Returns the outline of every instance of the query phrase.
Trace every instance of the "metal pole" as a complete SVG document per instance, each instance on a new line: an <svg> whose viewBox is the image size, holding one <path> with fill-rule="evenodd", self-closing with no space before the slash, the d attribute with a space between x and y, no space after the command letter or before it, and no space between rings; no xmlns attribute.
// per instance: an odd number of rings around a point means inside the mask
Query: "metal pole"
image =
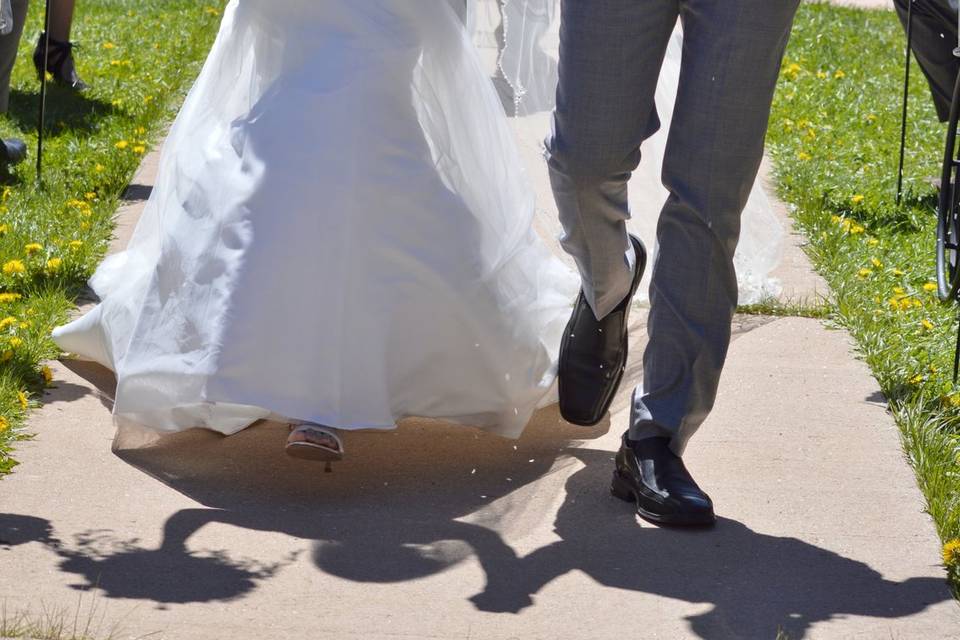
<svg viewBox="0 0 960 640"><path fill-rule="evenodd" d="M45 8L43 43L44 48L43 57L43 65L41 74L40 101L38 125L37 162L36 168L37 174L37 182L42 183L42 170L43 148L45 121L46 100L47 86L47 73L49 57L49 45L50 41L49 32L50 26L51 0L46 0Z"/></svg>
<svg viewBox="0 0 960 640"><path fill-rule="evenodd" d="M912 34L912 10L913 0L909 0L908 5L907 30L907 41L905 57L905 75L902 110L901 136L897 188L896 199L896 204L900 205L902 197L902 191L904 167L906 131L907 120L911 54Z"/></svg>

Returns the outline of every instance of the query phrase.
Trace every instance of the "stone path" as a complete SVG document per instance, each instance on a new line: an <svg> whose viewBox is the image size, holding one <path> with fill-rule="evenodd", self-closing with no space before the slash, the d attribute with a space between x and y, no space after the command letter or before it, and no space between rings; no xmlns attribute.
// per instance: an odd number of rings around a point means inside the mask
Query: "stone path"
<svg viewBox="0 0 960 640"><path fill-rule="evenodd" d="M115 638L161 638L462 639L717 638L774 639L782 628L793 638L957 638L960 614L937 565L939 545L879 390L864 364L854 358L848 335L810 319L739 316L717 408L689 449L688 463L715 499L721 519L714 531L662 530L637 520L629 507L606 494L613 454L627 419L628 389L637 382L644 337L638 313L628 376L608 421L592 430L562 423L554 407L540 412L521 441L510 442L458 427L413 420L391 434L357 434L349 439L350 458L331 472L283 456L284 426L264 424L227 439L207 433L181 433L154 450L110 453L113 380L109 372L81 362L55 363L56 384L31 422L37 438L21 447L22 466L0 485L0 599L9 611L24 608L87 612L93 606ZM797 246L803 239L795 235L782 270L790 299L814 299L827 291ZM116 249L123 245L153 180L156 155L149 157L134 182L137 200L122 209ZM539 193L547 193L543 175L532 171ZM545 230L553 223L547 211L539 219Z"/></svg>

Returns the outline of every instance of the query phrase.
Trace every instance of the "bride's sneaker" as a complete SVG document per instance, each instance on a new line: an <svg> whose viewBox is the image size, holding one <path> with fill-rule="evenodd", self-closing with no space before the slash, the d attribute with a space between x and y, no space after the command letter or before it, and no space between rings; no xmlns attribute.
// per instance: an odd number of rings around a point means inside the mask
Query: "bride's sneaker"
<svg viewBox="0 0 960 640"><path fill-rule="evenodd" d="M334 462L342 460L344 453L343 443L336 429L315 424L307 423L293 426L285 447L286 454L296 458L324 462Z"/></svg>
<svg viewBox="0 0 960 640"><path fill-rule="evenodd" d="M636 256L634 278L628 295L613 311L601 320L597 320L581 291L562 340L559 361L559 404L562 417L569 422L581 426L592 426L598 423L607 412L622 379L628 355L628 320L632 301L643 275L646 262L646 250L638 238L631 236Z"/></svg>

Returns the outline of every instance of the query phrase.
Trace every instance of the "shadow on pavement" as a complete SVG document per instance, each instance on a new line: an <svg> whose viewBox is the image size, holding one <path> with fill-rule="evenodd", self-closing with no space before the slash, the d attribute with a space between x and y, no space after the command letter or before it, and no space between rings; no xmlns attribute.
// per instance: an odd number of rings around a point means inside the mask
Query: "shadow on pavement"
<svg viewBox="0 0 960 640"><path fill-rule="evenodd" d="M689 618L690 630L700 637L773 638L781 627L797 640L818 622L851 615L890 619L912 615L951 597L942 580L928 577L890 582L869 566L795 538L765 535L727 518L711 530L689 531L657 528L638 523L631 507L607 494L612 453L570 445L575 441L603 436L610 424L586 431L562 422L555 406L539 412L522 439L514 442L472 430L428 421L410 421L394 432L351 432L346 442L349 458L325 474L320 465L289 459L281 450L288 428L266 422L227 438L199 429L169 436L148 448L117 451L125 461L203 505L174 513L163 525L163 542L158 549L146 549L136 540L118 541L107 531L86 531L68 549L54 538L49 525L19 516L0 516L0 548L32 540L46 544L61 557L61 569L87 581L76 588L100 587L109 597L153 600L159 605L239 599L298 558L296 552L274 564L235 558L226 550L195 551L187 543L206 524L222 523L249 530L276 532L309 542L314 566L328 574L363 583L399 583L439 573L475 557L487 575L485 589L469 598L477 610L512 615L534 606L537 594L557 578L578 570L603 586L711 606L708 612ZM504 539L533 530L552 519L557 540L521 557ZM565 498L554 516L555 502L543 493L553 473L565 477Z"/></svg>

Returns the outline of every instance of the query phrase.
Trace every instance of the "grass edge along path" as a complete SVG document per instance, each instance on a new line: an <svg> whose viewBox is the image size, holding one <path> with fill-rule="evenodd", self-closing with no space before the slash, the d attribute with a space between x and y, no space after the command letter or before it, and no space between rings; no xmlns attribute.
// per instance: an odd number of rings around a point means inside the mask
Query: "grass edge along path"
<svg viewBox="0 0 960 640"><path fill-rule="evenodd" d="M960 597L960 389L951 381L956 309L939 304L935 296L933 250L936 193L926 176L938 175L944 128L937 122L922 74L914 64L910 94L911 129L908 139L906 193L902 207L894 204L902 86L904 34L894 13L804 3L800 9L775 98L768 140L779 195L791 207L793 216L809 240L805 250L832 290L832 311L828 320L848 330L877 380L902 435L902 441L943 544L941 560L955 596ZM911 508L907 505L888 505L892 508Z"/></svg>
<svg viewBox="0 0 960 640"><path fill-rule="evenodd" d="M43 5L32 5L13 78L9 113L0 117L0 135L22 137L31 149L31 158L0 178L0 479L15 467L14 448L17 441L28 437L23 423L51 380L51 371L41 363L59 355L49 331L67 318L73 303L107 249L113 229L113 218L121 197L142 158L176 112L206 56L219 25L223 1L184 0L144 3L137 0L87 0L77 12L73 37L82 47L76 53L80 74L93 88L80 95L55 86L49 91L43 189L36 186L34 170L39 86L30 56L40 27Z"/></svg>

